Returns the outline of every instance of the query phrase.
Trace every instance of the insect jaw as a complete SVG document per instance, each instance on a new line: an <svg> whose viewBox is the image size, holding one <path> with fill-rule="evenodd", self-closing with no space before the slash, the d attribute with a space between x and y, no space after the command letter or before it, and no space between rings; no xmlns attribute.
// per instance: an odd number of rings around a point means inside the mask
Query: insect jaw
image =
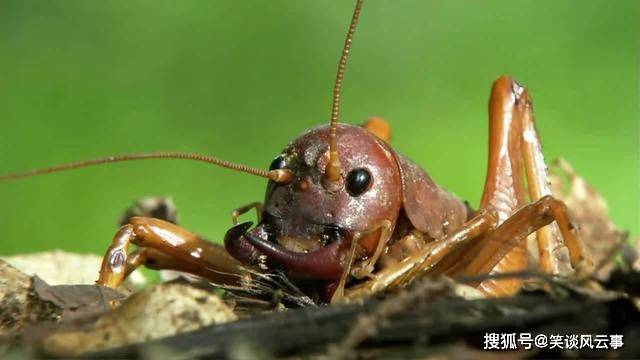
<svg viewBox="0 0 640 360"><path fill-rule="evenodd" d="M305 251L291 250L289 246L282 246L286 243L292 244L309 245L310 239L291 237L280 235L280 226L268 220L271 216L265 215L264 220L252 230L248 231L253 223L249 222L236 225L229 230L225 236L225 247L232 256L241 262L256 265L260 262L260 257L264 256L282 265L289 270L302 276L320 280L337 280L343 272L343 261L341 255L343 251L348 245L348 233L335 225L316 224L318 228L324 228L323 233L318 239L318 243Z"/></svg>
<svg viewBox="0 0 640 360"><path fill-rule="evenodd" d="M313 251L307 252L297 252L289 250L276 243L260 238L249 232L244 234L246 239L261 252L269 258L283 265L289 270L312 278L328 280L335 280L339 278L343 271L343 267L340 254L345 242L342 236L325 246Z"/></svg>

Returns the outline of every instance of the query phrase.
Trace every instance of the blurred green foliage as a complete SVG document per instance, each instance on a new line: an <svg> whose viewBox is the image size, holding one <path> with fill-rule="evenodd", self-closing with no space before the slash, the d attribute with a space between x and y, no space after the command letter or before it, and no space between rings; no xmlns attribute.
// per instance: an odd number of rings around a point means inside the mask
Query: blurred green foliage
<svg viewBox="0 0 640 360"><path fill-rule="evenodd" d="M60 1L3 0L0 6L0 174L112 154L156 150L180 150L206 153L258 167L266 167L283 146L303 130L328 120L334 73L353 5L352 1L168 1L164 0ZM382 115L393 125L395 148L425 167L439 183L477 206L482 189L486 167L487 101L492 81L500 74L510 74L529 87L535 102L535 111L547 159L563 156L608 199L614 221L621 227L638 234L638 95L639 2L634 0L400 1L370 0L365 5L345 79L342 120L357 124L370 115ZM151 161L111 165L0 184L0 254L61 248L73 251L102 253L112 238L120 212L138 197L154 194L174 197L182 226L218 242L230 224L231 209L263 197L264 180L197 163L173 161Z"/></svg>

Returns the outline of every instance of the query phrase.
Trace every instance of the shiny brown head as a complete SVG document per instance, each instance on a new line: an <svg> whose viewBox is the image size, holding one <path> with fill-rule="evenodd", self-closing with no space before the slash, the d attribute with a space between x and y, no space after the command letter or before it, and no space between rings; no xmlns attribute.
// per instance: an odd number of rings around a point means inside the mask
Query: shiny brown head
<svg viewBox="0 0 640 360"><path fill-rule="evenodd" d="M402 205L401 174L394 154L386 143L360 127L340 123L337 127L338 142L337 149L341 155L341 172L335 186L328 188L324 179L325 169L330 159L328 143L329 126L322 126L309 130L293 141L272 161L271 170L286 169L293 174L291 181L285 184L269 181L266 194L263 220L256 228L246 234L241 234L239 229L246 230L246 225L242 224L231 230L226 239L227 248L231 254L245 261L255 261L258 254L263 254L294 272L311 277L332 280L339 278L344 270L351 242L355 234L367 232L385 220L394 225ZM371 256L380 240L380 233L375 231L357 240L355 250L356 260Z"/></svg>
<svg viewBox="0 0 640 360"><path fill-rule="evenodd" d="M341 172L335 187L327 187L323 180L325 169L330 159L329 148L327 141L329 126L321 126L309 130L291 142L272 162L270 170L287 169L293 173L292 181L286 184L269 182L265 198L265 210L269 215L288 220L282 229L283 235L294 236L307 235L302 228L307 224L328 224L352 231L364 231L383 220L396 218L401 204L401 178L395 155L388 145L363 128L340 123L337 128L337 135L340 140L337 144L337 149L341 156Z"/></svg>

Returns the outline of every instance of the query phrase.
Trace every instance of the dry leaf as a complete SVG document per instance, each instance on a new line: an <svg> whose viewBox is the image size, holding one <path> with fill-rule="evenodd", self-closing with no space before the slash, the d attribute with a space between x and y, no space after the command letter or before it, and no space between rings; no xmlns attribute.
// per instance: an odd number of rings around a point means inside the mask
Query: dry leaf
<svg viewBox="0 0 640 360"><path fill-rule="evenodd" d="M81 320L88 321L110 309L113 301L117 302L123 300L123 295L111 289L92 285L65 285L51 286L37 276L31 277L8 264L0 259L0 335L8 336L17 334L28 325L41 322L69 322Z"/></svg>
<svg viewBox="0 0 640 360"><path fill-rule="evenodd" d="M550 167L551 173L549 177L553 195L564 202L568 206L572 220L578 226L579 236L585 248L585 256L592 260L597 270L596 277L606 279L614 267L613 258L621 245L625 243L628 234L618 229L609 218L607 203L598 191L592 187L574 171L570 164L565 159L557 159Z"/></svg>

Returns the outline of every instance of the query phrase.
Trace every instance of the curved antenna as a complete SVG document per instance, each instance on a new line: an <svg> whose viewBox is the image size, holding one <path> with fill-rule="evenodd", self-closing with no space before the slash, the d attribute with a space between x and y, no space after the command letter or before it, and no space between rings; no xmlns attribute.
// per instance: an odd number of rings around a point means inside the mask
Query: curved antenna
<svg viewBox="0 0 640 360"><path fill-rule="evenodd" d="M364 0L357 0L342 52L339 62L333 92L333 97L331 119L329 133L329 161L326 167L324 176L327 181L334 183L340 181L340 163L337 149L336 140L337 123L339 115L341 91L347 59L350 52L351 45Z"/></svg>
<svg viewBox="0 0 640 360"><path fill-rule="evenodd" d="M267 171L262 170L204 155L194 153L172 152L150 152L148 153L142 153L118 155L58 165L50 167L31 170L25 172L0 175L0 181L12 180L42 175L81 168L95 165L136 160L157 159L175 159L190 160L208 163L236 171L266 178L279 183L286 183L290 181L292 174L290 170L282 169Z"/></svg>

